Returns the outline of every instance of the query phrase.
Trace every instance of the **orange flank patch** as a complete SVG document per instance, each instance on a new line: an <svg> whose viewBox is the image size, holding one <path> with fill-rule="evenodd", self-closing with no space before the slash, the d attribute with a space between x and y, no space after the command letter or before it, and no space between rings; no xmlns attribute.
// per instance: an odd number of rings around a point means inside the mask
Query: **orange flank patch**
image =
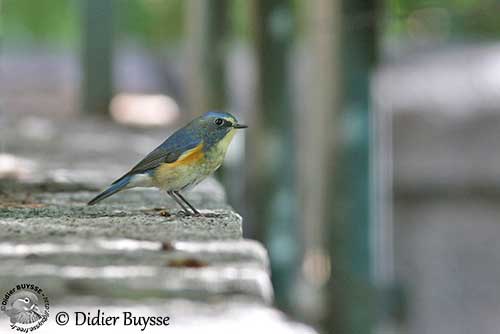
<svg viewBox="0 0 500 334"><path fill-rule="evenodd" d="M198 176L200 169L203 169L203 162L205 159L205 155L203 151L203 142L194 148L183 153L175 162L169 163L164 163L157 168L154 175L154 183L158 187L165 190L176 189L181 189L188 184L192 183Z"/></svg>
<svg viewBox="0 0 500 334"><path fill-rule="evenodd" d="M197 162L204 157L203 146L203 142L201 142L201 143L192 149L185 152L174 162L166 164L169 167L177 167L180 165L185 165Z"/></svg>

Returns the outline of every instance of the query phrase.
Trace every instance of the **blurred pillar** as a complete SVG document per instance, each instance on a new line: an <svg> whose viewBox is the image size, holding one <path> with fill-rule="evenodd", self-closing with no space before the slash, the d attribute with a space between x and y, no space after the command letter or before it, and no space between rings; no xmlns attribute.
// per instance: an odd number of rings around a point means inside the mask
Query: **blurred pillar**
<svg viewBox="0 0 500 334"><path fill-rule="evenodd" d="M342 0L342 6L340 55L342 60L342 109L337 120L342 130L340 139L342 144L338 146L334 159L336 174L327 181L330 188L335 190L328 193L327 197L330 203L335 203L328 212L330 247L332 275L328 285L330 309L330 314L326 323L331 332L354 333L358 334L373 333L375 322L375 291L373 283L373 255L371 246L375 217L373 209L374 199L374 184L371 175L372 158L371 154L375 145L372 140L374 138L372 118L370 111L370 80L375 59L375 29L376 9L374 0Z"/></svg>
<svg viewBox="0 0 500 334"><path fill-rule="evenodd" d="M272 264L272 275L274 283L277 303L283 306L286 302L296 266L297 245L296 238L296 210L293 187L294 163L293 116L289 102L289 85L288 67L293 31L292 0L256 0L251 2L252 6L251 12L252 18L251 27L254 45L256 66L255 99L255 109L248 119L250 128L247 134L246 172L247 208L244 213L245 218L252 222L252 226L246 226L245 235L265 242L269 250Z"/></svg>
<svg viewBox="0 0 500 334"><path fill-rule="evenodd" d="M310 102L301 122L305 126L301 154L299 161L303 212L301 218L304 224L304 256L302 268L302 278L310 287L309 292L321 286L323 294L316 299L316 310L324 310L320 317L326 333L362 334L373 333L375 320L374 305L372 237L374 222L372 207L374 201L371 165L373 138L370 108L369 82L375 54L375 8L373 0L315 0L307 3L308 17L306 24L310 55Z"/></svg>
<svg viewBox="0 0 500 334"><path fill-rule="evenodd" d="M305 42L304 49L307 71L302 94L305 98L304 109L298 116L298 173L297 178L300 208L299 215L303 248L301 271L297 283L298 294L296 304L299 310L298 314L308 322L316 324L324 319L338 316L330 314L327 304L328 292L323 289L331 275L331 266L328 245L336 241L326 234L330 225L337 222L332 220L331 213L338 210L339 204L333 194L334 186L331 182L337 172L337 159L340 136L342 131L341 116L341 86L342 82L341 59L341 0L315 0L305 3ZM335 260L337 254L333 254Z"/></svg>
<svg viewBox="0 0 500 334"><path fill-rule="evenodd" d="M224 110L226 106L226 91L225 87L226 81L225 63L226 33L228 25L228 7L227 0L189 0L187 14L188 48L187 53L188 57L187 68L188 75L187 80L188 100L190 117L199 115L209 110Z"/></svg>
<svg viewBox="0 0 500 334"><path fill-rule="evenodd" d="M87 0L82 2L82 54L81 58L82 72L82 82L81 89L82 109L86 112L107 115L110 101L113 93L113 0Z"/></svg>

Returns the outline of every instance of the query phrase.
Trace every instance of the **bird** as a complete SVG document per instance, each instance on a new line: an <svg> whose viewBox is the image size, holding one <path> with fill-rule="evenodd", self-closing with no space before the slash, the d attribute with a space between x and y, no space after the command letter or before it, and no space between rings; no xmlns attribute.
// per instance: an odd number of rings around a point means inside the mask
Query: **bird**
<svg viewBox="0 0 500 334"><path fill-rule="evenodd" d="M136 187L154 187L166 192L182 209L181 214L200 216L200 213L180 192L192 188L218 169L222 164L229 145L238 129L243 129L248 127L239 123L235 117L229 113L220 111L209 111L193 120L183 127L175 132L125 174L115 181L105 190L87 203L92 206L104 199L124 190Z"/></svg>
<svg viewBox="0 0 500 334"><path fill-rule="evenodd" d="M11 296L9 299L9 307L5 309L6 314L8 315L12 324L18 323L25 324L30 324L42 318L42 315L38 306L38 297L34 293L27 291L19 291Z"/></svg>

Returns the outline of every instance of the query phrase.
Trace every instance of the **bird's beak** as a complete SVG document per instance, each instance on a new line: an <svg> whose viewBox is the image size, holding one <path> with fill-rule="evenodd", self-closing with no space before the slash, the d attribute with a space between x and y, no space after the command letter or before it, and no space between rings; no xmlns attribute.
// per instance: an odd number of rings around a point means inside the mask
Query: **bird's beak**
<svg viewBox="0 0 500 334"><path fill-rule="evenodd" d="M246 125L235 123L232 127L236 129L240 129L247 128L249 127Z"/></svg>
<svg viewBox="0 0 500 334"><path fill-rule="evenodd" d="M33 305L35 306L33 307L32 312L36 314L41 317L42 315L40 310L38 306L37 305Z"/></svg>

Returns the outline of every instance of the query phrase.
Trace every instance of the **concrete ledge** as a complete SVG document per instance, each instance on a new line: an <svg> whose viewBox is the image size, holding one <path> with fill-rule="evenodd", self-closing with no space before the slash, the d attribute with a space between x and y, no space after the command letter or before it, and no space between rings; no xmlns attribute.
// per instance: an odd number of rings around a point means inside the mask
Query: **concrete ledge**
<svg viewBox="0 0 500 334"><path fill-rule="evenodd" d="M177 240L209 240L241 238L242 233L241 226L241 217L233 212L220 210L209 212L217 216L208 218L204 217L162 217L158 213L152 214L131 211L127 212L115 210L108 214L103 213L101 217L92 212L86 217L80 217L69 214L62 217L54 217L49 210L40 209L33 212L22 210L2 210L0 217L0 225L1 231L0 240L44 240L71 237L91 238L98 237L121 238L132 238L142 240L156 240L160 241ZM4 213L10 217L1 217ZM38 217L29 217L31 215L37 215Z"/></svg>
<svg viewBox="0 0 500 334"><path fill-rule="evenodd" d="M185 297L192 299L205 299L215 295L241 294L251 296L268 304L272 302L273 294L269 276L268 260L266 251L258 242L247 240L200 242L150 242L121 239L112 240L106 239L82 240L68 239L61 243L24 243L6 242L0 243L0 291L8 290L22 280L34 281L47 288L53 298L65 298L82 295L98 297L102 299L117 298Z"/></svg>

